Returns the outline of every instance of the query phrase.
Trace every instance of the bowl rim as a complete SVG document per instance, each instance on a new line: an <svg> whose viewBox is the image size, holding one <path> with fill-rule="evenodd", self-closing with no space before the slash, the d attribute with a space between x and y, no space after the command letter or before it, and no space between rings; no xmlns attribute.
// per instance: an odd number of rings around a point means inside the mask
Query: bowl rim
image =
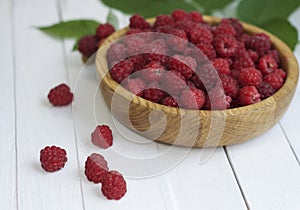
<svg viewBox="0 0 300 210"><path fill-rule="evenodd" d="M96 68L98 72L102 78L102 82L105 82L114 93L118 87L120 90L119 94L120 94L128 100L131 100L133 103L141 105L147 108L164 111L175 115L179 113L177 112L188 114L193 114L207 115L212 114L216 115L220 114L224 115L239 115L246 112L251 112L260 111L264 110L273 105L277 100L281 100L280 95L287 95L288 92L295 90L297 85L299 74L299 68L297 60L295 56L291 50L284 42L274 35L267 31L251 24L240 21L243 27L245 32L251 34L264 33L268 35L271 39L272 47L278 50L280 59L283 67L287 74L285 81L282 87L278 90L271 96L257 103L245 106L220 110L194 110L172 107L167 106L160 104L152 102L141 97L137 96L126 89L114 80L111 77L108 70L107 62L105 63L106 67L104 70L98 59L101 50L105 47L109 46L110 43L115 40L115 38L121 37L126 34L130 27L126 27L115 32L106 39L98 50L96 57ZM216 25L223 19L218 17L203 15L203 19L211 25ZM156 18L150 18L145 20L150 23L154 22Z"/></svg>

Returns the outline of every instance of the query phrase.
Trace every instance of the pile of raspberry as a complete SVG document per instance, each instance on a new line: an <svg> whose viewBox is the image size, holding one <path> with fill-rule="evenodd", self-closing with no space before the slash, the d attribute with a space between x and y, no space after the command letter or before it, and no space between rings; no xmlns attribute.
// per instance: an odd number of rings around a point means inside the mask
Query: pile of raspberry
<svg viewBox="0 0 300 210"><path fill-rule="evenodd" d="M240 107L256 103L271 96L284 84L286 73L281 67L279 52L273 48L268 34L261 33L252 35L245 33L242 24L236 19L232 18L222 19L218 25L210 25L204 21L202 15L198 12L188 12L181 10L174 10L171 15L158 15L153 25L149 24L144 18L136 14L131 17L129 28L126 35L122 40L112 44L106 53L111 77L131 92L143 98L163 105L188 109L217 110ZM154 32L166 34L166 36L153 36ZM191 45L195 48L187 47Z"/></svg>

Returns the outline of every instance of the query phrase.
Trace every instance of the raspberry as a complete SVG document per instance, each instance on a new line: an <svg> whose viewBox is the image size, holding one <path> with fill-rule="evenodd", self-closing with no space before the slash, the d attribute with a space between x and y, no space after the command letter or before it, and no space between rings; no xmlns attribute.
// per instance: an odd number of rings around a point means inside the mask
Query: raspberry
<svg viewBox="0 0 300 210"><path fill-rule="evenodd" d="M248 42L246 42L246 47L255 51L261 56L265 54L270 50L271 46L271 42L269 36L263 33L259 33L252 36Z"/></svg>
<svg viewBox="0 0 300 210"><path fill-rule="evenodd" d="M270 84L275 91L281 88L284 82L284 81L280 75L275 73L271 73L269 74L264 77L264 81Z"/></svg>
<svg viewBox="0 0 300 210"><path fill-rule="evenodd" d="M237 97L239 90L239 86L237 81L226 75L221 75L220 77L225 94L229 96L233 99L235 99Z"/></svg>
<svg viewBox="0 0 300 210"><path fill-rule="evenodd" d="M146 62L144 58L143 54L137 54L139 55L134 55L126 59L129 61L133 63L134 67L133 72L135 72L143 69L144 66Z"/></svg>
<svg viewBox="0 0 300 210"><path fill-rule="evenodd" d="M188 43L188 39L187 35L185 31L180 29L175 29L175 28L170 31L170 34L174 36L170 36L167 37L167 41L168 45L172 46L172 48L176 51L181 52L185 50Z"/></svg>
<svg viewBox="0 0 300 210"><path fill-rule="evenodd" d="M185 21L190 19L190 18L189 14L186 11L178 9L176 10L174 10L171 15L171 16L175 22L180 21Z"/></svg>
<svg viewBox="0 0 300 210"><path fill-rule="evenodd" d="M40 151L40 159L41 165L44 170L48 172L54 172L59 170L62 169L67 161L67 155L65 150L59 147L55 146L46 146L45 148Z"/></svg>
<svg viewBox="0 0 300 210"><path fill-rule="evenodd" d="M125 37L125 42L127 49L127 51L130 56L133 55L143 53L144 48L146 47L146 43L144 39L138 36L134 35L130 35L130 36Z"/></svg>
<svg viewBox="0 0 300 210"><path fill-rule="evenodd" d="M212 62L213 66L215 67L219 74L226 74L226 75L230 74L230 70L229 65L227 59L219 58L215 58L217 59L213 59Z"/></svg>
<svg viewBox="0 0 300 210"><path fill-rule="evenodd" d="M256 87L252 86L245 86L240 89L238 98L240 105L244 106L256 103L260 101L261 101L260 96Z"/></svg>
<svg viewBox="0 0 300 210"><path fill-rule="evenodd" d="M238 70L242 70L243 68L254 67L254 64L252 60L247 51L240 51L238 55L235 55L233 61L232 68Z"/></svg>
<svg viewBox="0 0 300 210"><path fill-rule="evenodd" d="M246 86L253 86L257 87L261 84L262 80L262 75L260 71L254 68L250 67L251 68L245 68L240 71L239 80L238 80L241 85Z"/></svg>
<svg viewBox="0 0 300 210"><path fill-rule="evenodd" d="M213 32L215 36L222 35L227 34L225 35L236 36L236 32L234 28L228 21L222 20L219 25L214 28Z"/></svg>
<svg viewBox="0 0 300 210"><path fill-rule="evenodd" d="M85 174L88 180L97 184L102 182L103 175L107 172L108 169L107 162L102 155L94 153L89 156L88 157L85 163Z"/></svg>
<svg viewBox="0 0 300 210"><path fill-rule="evenodd" d="M144 81L143 80L139 78L134 78L136 79L129 79L127 82L126 88L131 92L138 96L142 97L143 95L143 90L144 90L146 86Z"/></svg>
<svg viewBox="0 0 300 210"><path fill-rule="evenodd" d="M169 59L169 65L168 63L169 69L170 69L178 71L187 79L191 78L197 66L197 63L195 59L191 57L187 57L180 55L174 55L173 57Z"/></svg>
<svg viewBox="0 0 300 210"><path fill-rule="evenodd" d="M170 17L172 16L166 15L160 15L156 17L156 20L154 24L154 28L158 28L159 26L163 26L168 25L172 27L176 26L175 25L175 24L174 20Z"/></svg>
<svg viewBox="0 0 300 210"><path fill-rule="evenodd" d="M280 75L280 77L284 80L285 80L287 75L285 71L282 69L278 69L274 70L274 73Z"/></svg>
<svg viewBox="0 0 300 210"><path fill-rule="evenodd" d="M214 40L213 39L213 44L216 51L219 56L224 58L232 56L236 51L238 46L237 41L233 36L228 35L224 34L225 35L220 35L216 36Z"/></svg>
<svg viewBox="0 0 300 210"><path fill-rule="evenodd" d="M220 86L218 85L209 91L208 95L206 95L206 100L204 106L205 109L210 110L223 110L229 108L232 100L230 96L226 96L224 93L224 92Z"/></svg>
<svg viewBox="0 0 300 210"><path fill-rule="evenodd" d="M272 56L267 54L267 55L262 56L259 60L258 67L264 75L266 75L272 72L276 69L278 68L277 62L276 61Z"/></svg>
<svg viewBox="0 0 300 210"><path fill-rule="evenodd" d="M203 21L202 13L201 15L200 13L196 11L192 11L191 13L190 11L190 16L193 22L198 23L202 23Z"/></svg>
<svg viewBox="0 0 300 210"><path fill-rule="evenodd" d="M203 91L199 89L185 89L180 96L180 106L181 108L192 109L196 109L194 110L200 109L202 108L205 102L205 95Z"/></svg>
<svg viewBox="0 0 300 210"><path fill-rule="evenodd" d="M71 104L73 100L73 93L71 92L69 87L65 84L61 84L50 90L50 91L48 94L48 98L50 103L54 106L65 106Z"/></svg>
<svg viewBox="0 0 300 210"><path fill-rule="evenodd" d="M114 27L110 24L108 23L104 23L106 24L101 24L97 27L96 31L96 35L98 39L103 39L107 37L113 33L114 31L115 33L115 31Z"/></svg>
<svg viewBox="0 0 300 210"><path fill-rule="evenodd" d="M191 30L197 26L198 25L194 22L190 20L191 21L177 21L176 23L176 27L177 29L181 29L185 31L188 35L189 34Z"/></svg>
<svg viewBox="0 0 300 210"><path fill-rule="evenodd" d="M112 200L110 199L117 200L118 200L122 198L125 194L127 192L126 183L125 179L123 177L119 172L115 171L109 171L103 175L102 181L102 185L101 190L103 194L107 199Z"/></svg>
<svg viewBox="0 0 300 210"><path fill-rule="evenodd" d="M137 14L133 15L130 19L130 23L129 27L131 28L144 29L148 29L150 28L150 24L146 22L144 18L141 16Z"/></svg>
<svg viewBox="0 0 300 210"><path fill-rule="evenodd" d="M95 36L91 35L88 35L81 38L78 43L78 49L81 54L87 57L89 57L91 56L97 51L98 47L98 40Z"/></svg>
<svg viewBox="0 0 300 210"><path fill-rule="evenodd" d="M204 27L197 27L195 28L190 30L190 34L189 32L191 42L194 44L197 44L201 42L206 42L211 43L213 40L213 35L210 30Z"/></svg>
<svg viewBox="0 0 300 210"><path fill-rule="evenodd" d="M156 103L160 102L161 100L166 94L163 90L156 88L148 88L150 89L146 89L144 92L143 98L145 98L145 99L153 102Z"/></svg>
<svg viewBox="0 0 300 210"><path fill-rule="evenodd" d="M112 44L108 50L107 53L107 58L111 66L112 62L118 62L126 58L127 54L127 52L126 48L124 44Z"/></svg>
<svg viewBox="0 0 300 210"><path fill-rule="evenodd" d="M206 90L205 86L204 85L197 74L194 74L191 79L190 79L192 83L193 83L195 87L199 89Z"/></svg>
<svg viewBox="0 0 300 210"><path fill-rule="evenodd" d="M279 66L280 63L280 60L279 53L276 49L275 49L268 51L268 53L267 54L274 58Z"/></svg>
<svg viewBox="0 0 300 210"><path fill-rule="evenodd" d="M142 71L141 72L141 76L145 81L150 82L155 81L159 81L163 74L165 70L164 71L164 66L162 66L160 62L156 61L153 61L144 66L144 70Z"/></svg>
<svg viewBox="0 0 300 210"><path fill-rule="evenodd" d="M163 105L173 107L178 107L178 104L176 100L171 96L167 96L163 98L161 102Z"/></svg>
<svg viewBox="0 0 300 210"><path fill-rule="evenodd" d="M272 86L268 83L266 82L262 82L260 86L257 88L262 100L269 97L275 93L275 91Z"/></svg>
<svg viewBox="0 0 300 210"><path fill-rule="evenodd" d="M111 146L112 146L113 140L112 132L108 125L98 125L95 129L91 135L91 140L93 144L101 148L105 149Z"/></svg>
<svg viewBox="0 0 300 210"><path fill-rule="evenodd" d="M165 73L161 79L161 84L169 94L179 95L186 87L187 86L185 80L184 76L178 71L172 70L165 72Z"/></svg>
<svg viewBox="0 0 300 210"><path fill-rule="evenodd" d="M113 66L110 70L110 73L113 79L120 83L126 78L130 76L130 75L134 69L134 65L131 61L127 60L123 60Z"/></svg>
<svg viewBox="0 0 300 210"><path fill-rule="evenodd" d="M249 56L254 63L255 63L259 60L259 56L257 52L250 50L247 51Z"/></svg>
<svg viewBox="0 0 300 210"><path fill-rule="evenodd" d="M202 51L204 55L206 55L208 59L212 59L216 57L216 51L214 49L213 45L207 42L201 42L196 45L198 49L199 48Z"/></svg>
<svg viewBox="0 0 300 210"><path fill-rule="evenodd" d="M166 40L161 39L157 39L148 44L147 49L144 51L147 53L153 53L162 55L166 55L168 51L168 47L166 42L164 41Z"/></svg>
<svg viewBox="0 0 300 210"><path fill-rule="evenodd" d="M164 26L159 26L156 28L155 29L156 32L164 33L169 34L170 33L172 29L173 29L175 28L169 25L162 25Z"/></svg>
<svg viewBox="0 0 300 210"><path fill-rule="evenodd" d="M232 69L230 75L229 76L234 79L237 80L238 80L240 74L240 70L234 69Z"/></svg>
<svg viewBox="0 0 300 210"><path fill-rule="evenodd" d="M211 65L203 65L198 69L197 73L197 77L198 75L200 79L204 86L206 90L208 90L215 86L216 83L219 78L218 74L214 67ZM196 86L197 88L197 85Z"/></svg>
<svg viewBox="0 0 300 210"><path fill-rule="evenodd" d="M241 36L243 34L244 30L242 25L238 19L232 18L225 18L224 20L223 18L221 22L224 22L231 25L234 29L236 33L237 36Z"/></svg>

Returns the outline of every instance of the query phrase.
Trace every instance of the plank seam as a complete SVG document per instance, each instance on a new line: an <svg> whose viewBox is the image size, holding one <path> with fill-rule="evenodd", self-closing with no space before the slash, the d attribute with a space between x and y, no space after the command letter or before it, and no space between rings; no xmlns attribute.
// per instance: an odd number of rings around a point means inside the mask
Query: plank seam
<svg viewBox="0 0 300 210"><path fill-rule="evenodd" d="M225 146L223 146L224 151L229 164L233 173L235 179L238 186L243 199L247 209L249 210L250 208L249 209L249 204L246 197L240 182L237 175L233 165L229 154L227 150L227 147Z"/></svg>

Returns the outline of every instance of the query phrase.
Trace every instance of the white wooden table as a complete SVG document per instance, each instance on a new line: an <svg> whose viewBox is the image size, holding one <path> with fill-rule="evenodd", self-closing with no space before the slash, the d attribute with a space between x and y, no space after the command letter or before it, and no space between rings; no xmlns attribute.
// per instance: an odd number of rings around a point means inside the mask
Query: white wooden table
<svg viewBox="0 0 300 210"><path fill-rule="evenodd" d="M217 149L208 161L200 164L199 154L202 150L193 148L185 159L174 168L158 176L138 179L127 178L128 192L121 201L108 201L100 194L100 187L87 181L84 172L84 163L89 151L89 132L84 139L78 140L73 126L72 107L55 108L49 105L46 96L50 88L64 81L74 89L78 75L83 66L79 53L71 52L73 42L68 40L55 40L36 30L34 26L48 25L63 20L78 18L92 18L104 22L109 9L96 0L51 0L0 0L0 24L1 28L0 45L0 159L1 166L0 179L0 209L7 210L15 209L26 210L107 209L114 210L188 210L211 209L282 209L295 210L300 209L300 169L299 165L300 151L300 99L299 86L291 105L284 117L271 129L263 135L246 143ZM41 169L39 161L39 151L45 146L54 144L63 147L68 151L68 161L64 169L55 173L46 173ZM114 150L125 151L139 156L155 154L167 146L155 143L146 146L127 143L117 133L115 137ZM111 117L99 98L99 109L102 114L99 118L102 122L111 123ZM120 163L106 151L99 150L109 161L111 168L123 171L119 167ZM300 8L289 18L300 32ZM123 28L128 23L128 18L117 12ZM96 73L91 71L91 83L97 83ZM300 46L294 52L300 62ZM85 129L90 131L94 128L87 124ZM74 103L80 99L75 97ZM126 162L122 167L127 167ZM87 145L85 150L83 144Z"/></svg>

